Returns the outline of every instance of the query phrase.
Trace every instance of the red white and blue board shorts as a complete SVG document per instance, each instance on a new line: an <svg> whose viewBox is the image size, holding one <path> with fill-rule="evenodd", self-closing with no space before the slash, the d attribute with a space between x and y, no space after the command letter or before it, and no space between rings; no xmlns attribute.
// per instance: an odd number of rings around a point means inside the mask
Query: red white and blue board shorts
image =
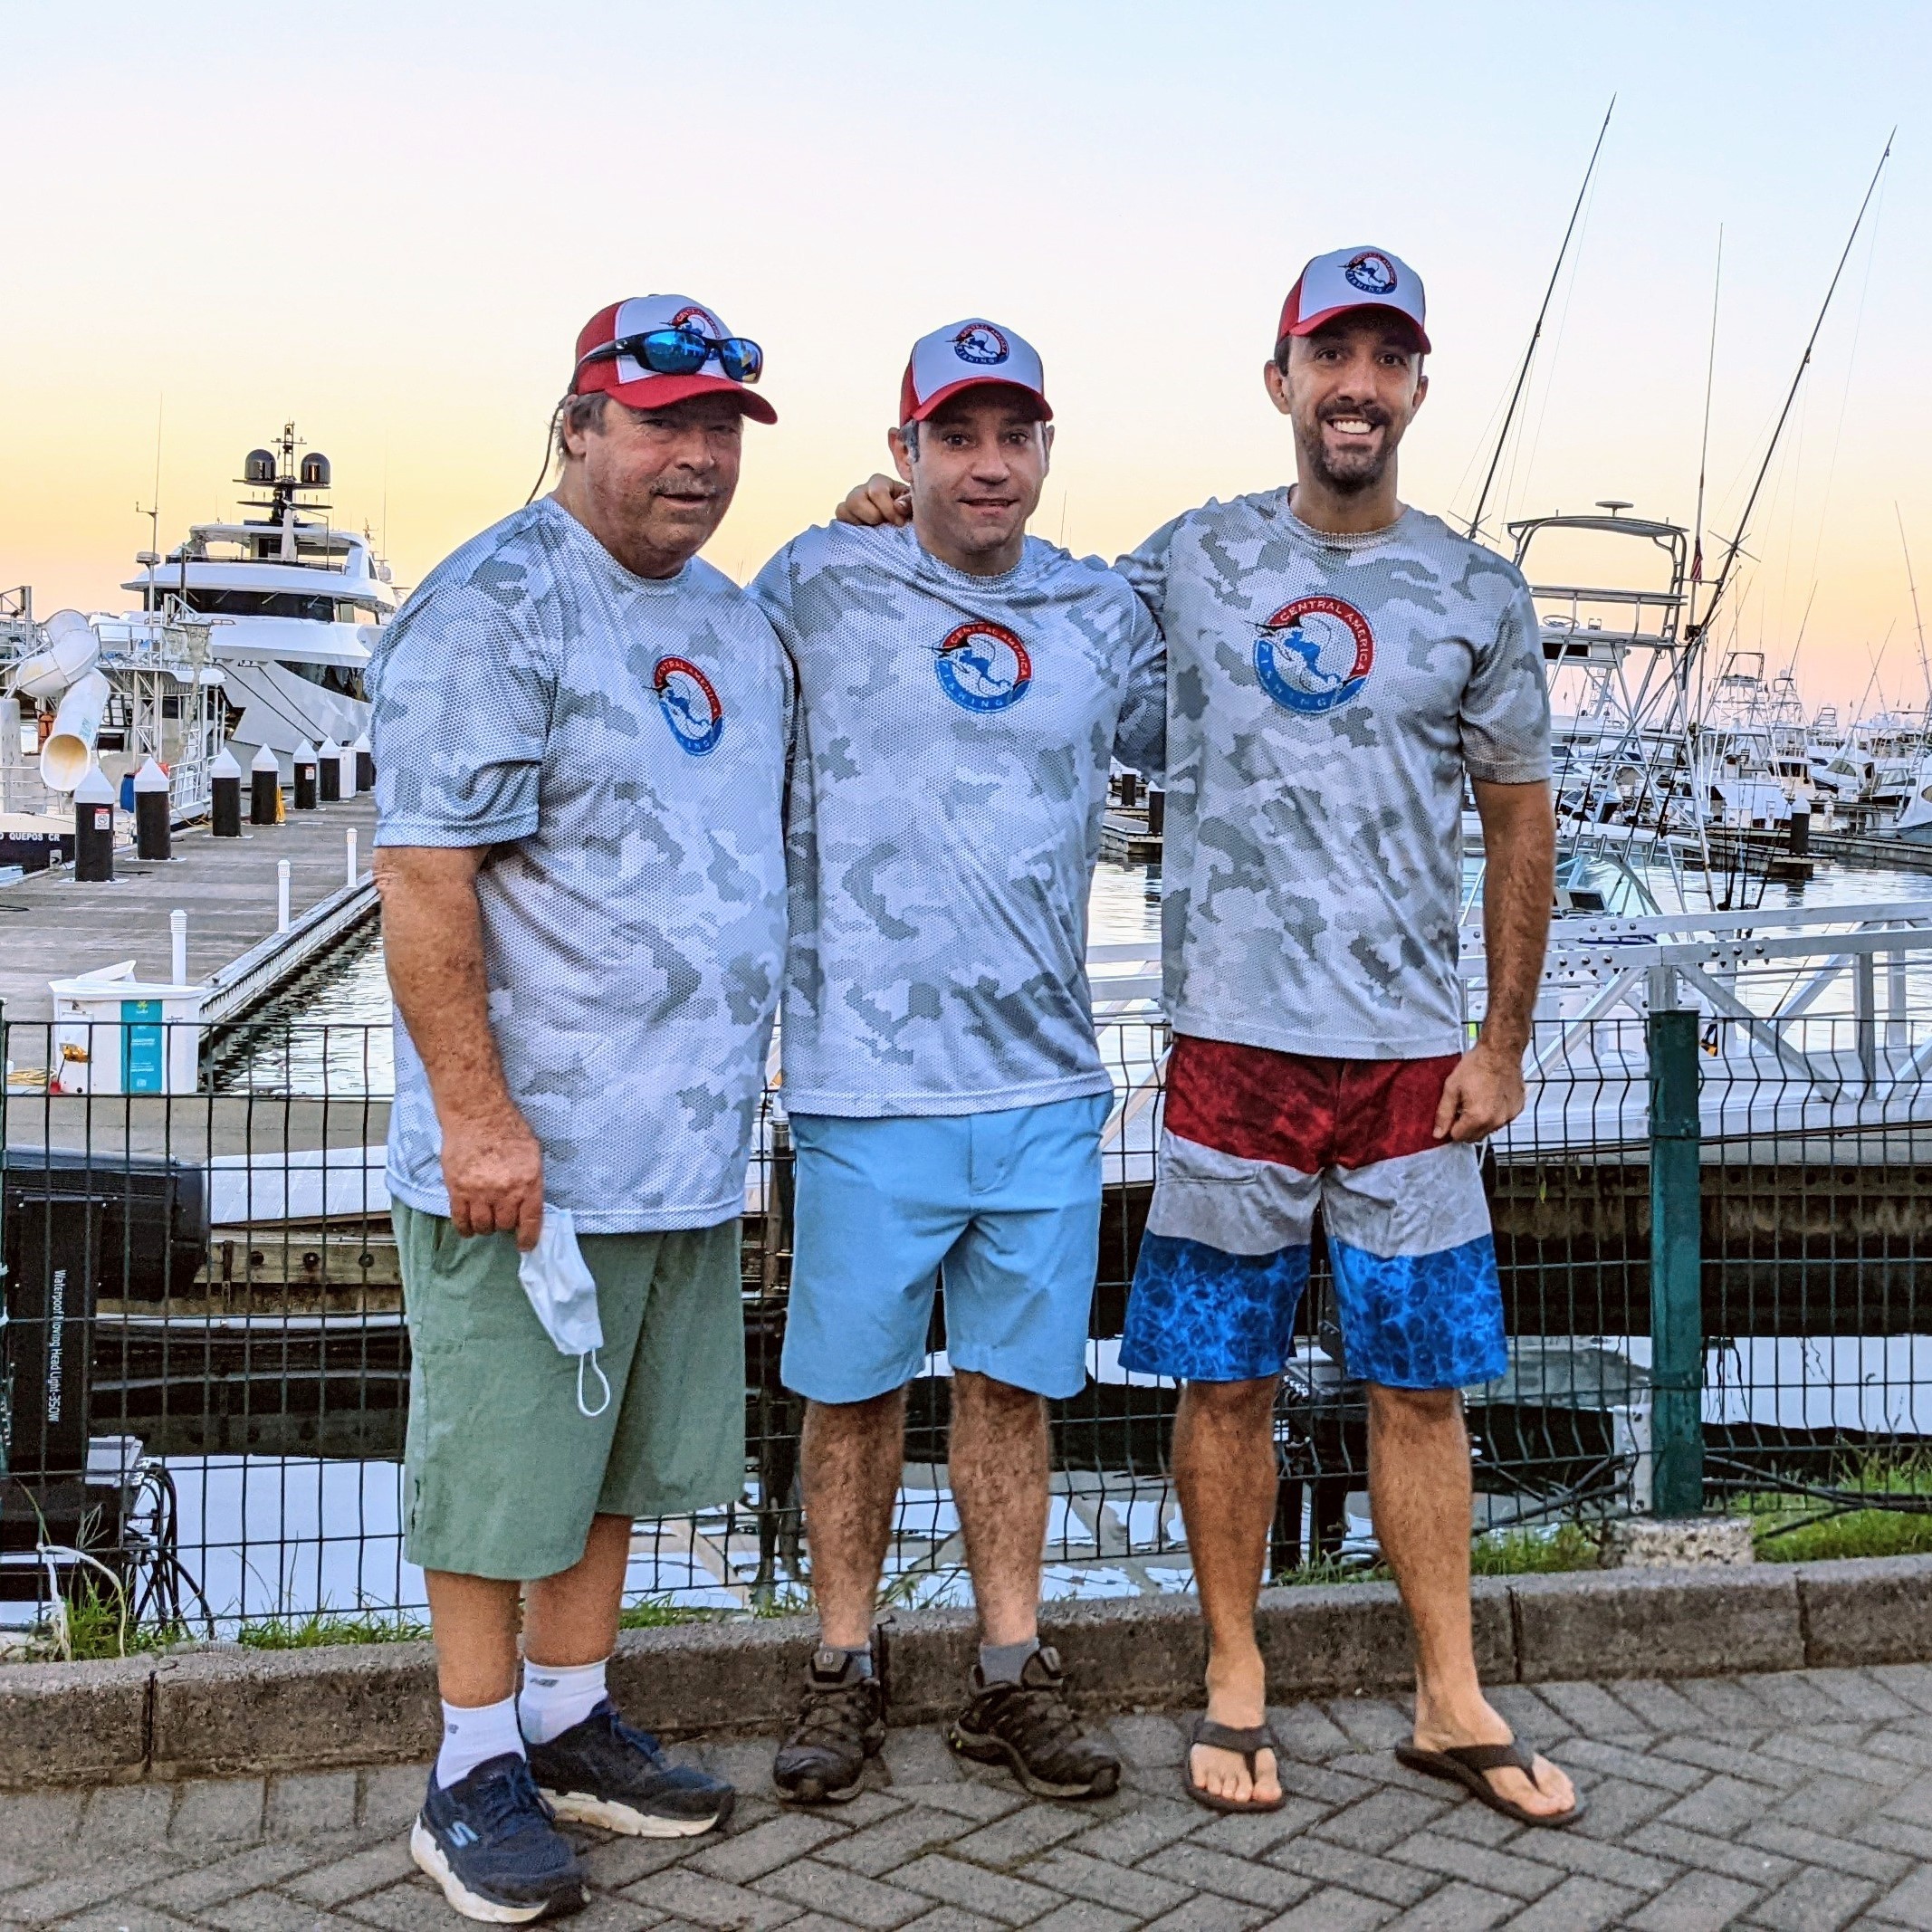
<svg viewBox="0 0 1932 1932"><path fill-rule="evenodd" d="M1506 1367L1506 1346L1490 1219L1475 1146L1436 1140L1432 1128L1444 1085L1459 1056L1405 1061L1313 1057L1181 1035L1174 1040L1167 1077L1159 1173L1130 1297L1119 1361L1128 1370L1191 1381L1231 1382L1276 1376L1292 1356L1296 1309L1308 1278L1313 1216L1321 1210L1349 1374L1383 1386L1430 1391L1467 1387L1497 1379Z"/></svg>

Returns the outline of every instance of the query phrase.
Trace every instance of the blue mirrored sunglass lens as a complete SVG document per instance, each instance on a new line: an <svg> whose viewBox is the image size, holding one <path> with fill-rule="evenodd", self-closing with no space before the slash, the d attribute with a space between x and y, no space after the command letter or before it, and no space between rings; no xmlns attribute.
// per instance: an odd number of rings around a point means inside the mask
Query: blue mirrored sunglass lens
<svg viewBox="0 0 1932 1932"><path fill-rule="evenodd" d="M677 375L692 374L701 368L710 353L709 346L703 339L687 330L668 329L652 331L641 339L642 360L656 373Z"/></svg>
<svg viewBox="0 0 1932 1932"><path fill-rule="evenodd" d="M760 346L747 339L732 338L722 340L718 347L722 367L732 380L755 382L762 369L762 353Z"/></svg>

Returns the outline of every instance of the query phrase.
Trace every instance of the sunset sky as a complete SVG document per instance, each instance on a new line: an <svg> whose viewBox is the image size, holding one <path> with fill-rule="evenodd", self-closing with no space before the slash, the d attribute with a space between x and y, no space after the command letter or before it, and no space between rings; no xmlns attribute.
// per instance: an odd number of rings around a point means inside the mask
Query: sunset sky
<svg viewBox="0 0 1932 1932"><path fill-rule="evenodd" d="M375 529L404 584L526 496L579 325L607 301L657 290L692 294L765 345L777 428L749 427L744 484L711 557L740 578L878 464L910 339L977 311L1023 330L1043 352L1061 438L1038 531L1111 556L1183 507L1286 480L1291 450L1258 379L1285 289L1310 253L1372 242L1409 259L1429 284L1434 392L1402 451L1403 495L1429 510L1467 512L1605 104L1619 100L1572 265L1558 291L1501 505L1508 515L1583 508L1606 496L1687 520L1693 512L1717 234L1725 230L1707 523L1729 531L1887 130L1899 133L1754 526L1736 638L1784 667L1811 607L1796 672L1808 702L1926 698L1894 505L1932 604L1932 26L1918 4L1306 5L1073 5L1056 0L687 7L370 5L215 10L0 0L6 288L0 299L0 588L31 582L38 607L115 607L148 531L159 419L161 541L232 510L242 454L288 419L336 465L335 518Z"/></svg>

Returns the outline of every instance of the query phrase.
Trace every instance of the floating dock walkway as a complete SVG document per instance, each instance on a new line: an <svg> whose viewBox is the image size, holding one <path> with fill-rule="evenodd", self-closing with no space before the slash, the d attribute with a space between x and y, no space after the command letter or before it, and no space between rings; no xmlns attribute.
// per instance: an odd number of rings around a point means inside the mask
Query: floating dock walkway
<svg viewBox="0 0 1932 1932"><path fill-rule="evenodd" d="M290 811L282 826L244 827L240 838L214 838L206 825L175 831L168 861L139 860L131 846L117 847L111 883L77 884L72 865L36 873L0 888L0 999L8 1022L47 1023L54 1017L50 980L76 977L133 958L142 979L162 981L170 976L170 913L187 912L188 980L217 982L207 1017L228 1019L273 992L320 951L373 914L375 900L368 875L376 818L374 798L362 795L311 811ZM289 861L291 931L278 935L278 861ZM356 832L359 892L348 892L348 834ZM309 915L331 898L340 903L320 921ZM234 971L247 958L246 985Z"/></svg>

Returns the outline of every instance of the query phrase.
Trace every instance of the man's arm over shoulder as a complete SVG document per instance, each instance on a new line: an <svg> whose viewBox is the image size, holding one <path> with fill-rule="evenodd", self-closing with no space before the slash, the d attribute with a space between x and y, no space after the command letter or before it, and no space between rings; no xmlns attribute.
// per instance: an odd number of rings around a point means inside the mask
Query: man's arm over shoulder
<svg viewBox="0 0 1932 1932"><path fill-rule="evenodd" d="M1173 541L1188 513L1182 513L1161 527L1138 547L1117 560L1114 568L1128 582L1157 623L1164 620L1170 557Z"/></svg>
<svg viewBox="0 0 1932 1932"><path fill-rule="evenodd" d="M1164 777L1168 682L1166 647L1161 627L1144 603L1136 596L1129 599L1131 626L1126 643L1127 667L1122 688L1122 700L1113 751L1114 758L1155 784Z"/></svg>

